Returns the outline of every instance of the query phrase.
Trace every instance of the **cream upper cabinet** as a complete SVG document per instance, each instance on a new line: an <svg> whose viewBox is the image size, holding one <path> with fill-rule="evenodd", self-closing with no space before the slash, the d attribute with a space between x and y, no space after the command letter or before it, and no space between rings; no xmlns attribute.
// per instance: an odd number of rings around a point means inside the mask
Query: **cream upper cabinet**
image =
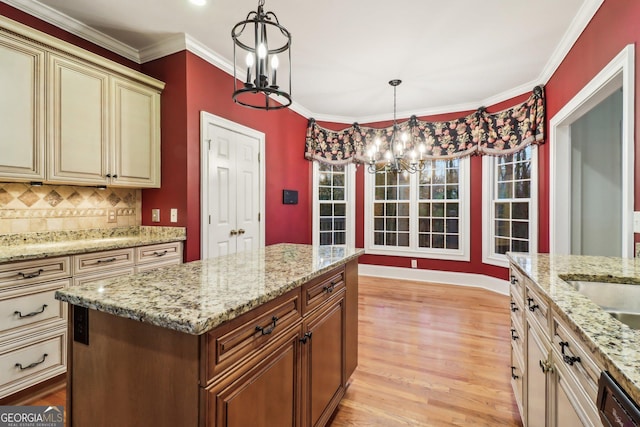
<svg viewBox="0 0 640 427"><path fill-rule="evenodd" d="M106 72L82 62L49 53L48 68L48 154L49 164L47 181L60 183L101 184L108 184L108 149L109 139L108 112L109 76Z"/></svg>
<svg viewBox="0 0 640 427"><path fill-rule="evenodd" d="M112 124L111 139L113 143L111 157L111 183L115 186L160 187L160 93L146 86L129 80L113 77L111 81L111 106Z"/></svg>
<svg viewBox="0 0 640 427"><path fill-rule="evenodd" d="M44 81L45 77L44 62L45 53L43 49L7 36L1 36L0 41L0 151L0 177L6 181L41 181L45 178L44 139Z"/></svg>

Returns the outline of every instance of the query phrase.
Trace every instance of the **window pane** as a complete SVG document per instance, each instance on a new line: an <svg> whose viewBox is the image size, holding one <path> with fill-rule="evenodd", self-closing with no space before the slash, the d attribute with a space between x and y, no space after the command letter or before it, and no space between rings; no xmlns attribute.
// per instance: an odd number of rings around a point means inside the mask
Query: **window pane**
<svg viewBox="0 0 640 427"><path fill-rule="evenodd" d="M511 216L511 210L510 208L511 204L509 203L496 203L495 206L495 218L498 219L509 219Z"/></svg>
<svg viewBox="0 0 640 427"><path fill-rule="evenodd" d="M398 206L398 215L407 217L410 216L409 205L408 203L399 203Z"/></svg>
<svg viewBox="0 0 640 427"><path fill-rule="evenodd" d="M447 183L451 184L454 183L458 183L458 170L456 169L449 169L447 172Z"/></svg>
<svg viewBox="0 0 640 427"><path fill-rule="evenodd" d="M458 219L447 219L446 222L446 232L449 233L458 233L458 223L459 223Z"/></svg>
<svg viewBox="0 0 640 427"><path fill-rule="evenodd" d="M388 187L386 190L386 199L389 200L396 200L397 198L397 188L395 187Z"/></svg>
<svg viewBox="0 0 640 427"><path fill-rule="evenodd" d="M398 236L398 246L407 247L409 246L409 234L407 233L399 233Z"/></svg>
<svg viewBox="0 0 640 427"><path fill-rule="evenodd" d="M433 203L432 206L432 216L435 217L444 217L444 203Z"/></svg>
<svg viewBox="0 0 640 427"><path fill-rule="evenodd" d="M345 183L344 185L345 180L344 178L344 174L340 173L341 174L334 174L333 177L333 185L336 186L340 187L344 187Z"/></svg>
<svg viewBox="0 0 640 427"><path fill-rule="evenodd" d="M419 189L419 199L422 200L427 200L431 198L431 186L421 186Z"/></svg>
<svg viewBox="0 0 640 427"><path fill-rule="evenodd" d="M334 234L335 239L334 244L337 245L342 245L346 244L346 233L342 232L338 232Z"/></svg>
<svg viewBox="0 0 640 427"><path fill-rule="evenodd" d="M319 199L322 200L331 200L331 189L327 187L320 187L319 190Z"/></svg>
<svg viewBox="0 0 640 427"><path fill-rule="evenodd" d="M428 234L420 234L419 237L419 247L424 248L429 248L430 246L430 235Z"/></svg>
<svg viewBox="0 0 640 427"><path fill-rule="evenodd" d="M339 216L345 216L346 214L346 204L344 203L335 203L334 206L334 215Z"/></svg>
<svg viewBox="0 0 640 427"><path fill-rule="evenodd" d="M446 206L446 216L450 218L451 217L458 217L459 215L459 204L457 203L447 203Z"/></svg>
<svg viewBox="0 0 640 427"><path fill-rule="evenodd" d="M419 220L419 231L422 232L427 232L431 231L430 225L430 221L429 219L421 218Z"/></svg>
<svg viewBox="0 0 640 427"><path fill-rule="evenodd" d="M374 221L374 228L376 231L380 231L384 230L384 218L375 218Z"/></svg>
<svg viewBox="0 0 640 427"><path fill-rule="evenodd" d="M506 182L508 183L502 183L498 184L498 198L501 199L505 199L512 198L513 191L512 190L512 186L513 186L511 182Z"/></svg>
<svg viewBox="0 0 640 427"><path fill-rule="evenodd" d="M374 206L374 215L377 216L383 216L384 214L384 204L382 203L375 203Z"/></svg>
<svg viewBox="0 0 640 427"><path fill-rule="evenodd" d="M428 203L420 203L419 206L419 216L423 217L426 216L430 216L431 214L431 205Z"/></svg>
<svg viewBox="0 0 640 427"><path fill-rule="evenodd" d="M320 216L331 216L332 212L332 205L327 203L320 203L319 207L320 209Z"/></svg>
<svg viewBox="0 0 640 427"><path fill-rule="evenodd" d="M517 202L519 203L514 203L512 204L513 210L513 218L516 219L525 219L525 220L529 218L529 203L527 202Z"/></svg>
<svg viewBox="0 0 640 427"><path fill-rule="evenodd" d="M457 235L448 235L450 234L446 235L446 248L449 249L455 249L455 250L459 249L459 236Z"/></svg>
<svg viewBox="0 0 640 427"><path fill-rule="evenodd" d="M506 181L511 181L513 178L513 165L511 164L504 164L498 167L498 180L499 182Z"/></svg>
<svg viewBox="0 0 640 427"><path fill-rule="evenodd" d="M432 247L435 248L440 248L444 249L445 248L444 241L444 234L433 234L432 237Z"/></svg>
<svg viewBox="0 0 640 427"><path fill-rule="evenodd" d="M346 173L347 167L343 165L339 166L335 165L319 164L318 184L318 198L320 202L318 203L319 229L319 245L328 245L337 244L342 245L346 244L347 206L345 202L346 188ZM378 208L374 203L374 211L378 210L383 207Z"/></svg>
<svg viewBox="0 0 640 427"><path fill-rule="evenodd" d="M386 240L386 245L389 246L396 246L397 239L396 237L398 236L394 233L387 233L385 234Z"/></svg>
<svg viewBox="0 0 640 427"><path fill-rule="evenodd" d="M375 189L375 199L378 200L384 200L385 198L385 189L379 187Z"/></svg>
<svg viewBox="0 0 640 427"><path fill-rule="evenodd" d="M384 245L384 233L378 232L376 233L374 233L374 244L377 245Z"/></svg>
<svg viewBox="0 0 640 427"><path fill-rule="evenodd" d="M511 250L515 252L529 252L529 248L528 241L518 240L514 240L512 243L512 248Z"/></svg>
<svg viewBox="0 0 640 427"><path fill-rule="evenodd" d="M433 219L432 222L432 230L435 232L444 232L444 220L442 219Z"/></svg>
<svg viewBox="0 0 640 427"><path fill-rule="evenodd" d="M397 229L397 219L393 218L387 218L386 221L386 228L384 228L388 231L396 231Z"/></svg>
<svg viewBox="0 0 640 427"><path fill-rule="evenodd" d="M506 252L510 250L510 246L509 242L511 242L507 239L496 238L495 241L495 252L498 254L505 254Z"/></svg>
<svg viewBox="0 0 640 427"><path fill-rule="evenodd" d="M398 220L398 230L400 231L404 231L408 232L409 230L409 219L407 218L402 218Z"/></svg>
<svg viewBox="0 0 640 427"><path fill-rule="evenodd" d="M444 199L445 197L445 186L441 185L434 185L432 188L432 198L435 199Z"/></svg>
<svg viewBox="0 0 640 427"><path fill-rule="evenodd" d="M332 243L332 233L321 232L320 235L320 245L331 245Z"/></svg>
<svg viewBox="0 0 640 427"><path fill-rule="evenodd" d="M331 230L332 228L332 222L331 218L321 218L320 221L320 230L323 231Z"/></svg>
<svg viewBox="0 0 640 427"><path fill-rule="evenodd" d="M529 227L527 222L518 222L514 221L512 224L512 237L517 238L527 239L529 236Z"/></svg>
<svg viewBox="0 0 640 427"><path fill-rule="evenodd" d="M515 189L515 198L529 198L530 196L530 182L528 181L524 181L520 182L516 182Z"/></svg>
<svg viewBox="0 0 640 427"><path fill-rule="evenodd" d="M345 199L344 194L344 188L334 188L333 191L333 200L343 200Z"/></svg>
<svg viewBox="0 0 640 427"><path fill-rule="evenodd" d="M334 225L333 223L334 229L335 230L345 230L346 228L346 222L344 218L338 218L334 219Z"/></svg>
<svg viewBox="0 0 640 427"><path fill-rule="evenodd" d="M510 237L510 222L508 221L495 221L495 232L496 236L505 237Z"/></svg>

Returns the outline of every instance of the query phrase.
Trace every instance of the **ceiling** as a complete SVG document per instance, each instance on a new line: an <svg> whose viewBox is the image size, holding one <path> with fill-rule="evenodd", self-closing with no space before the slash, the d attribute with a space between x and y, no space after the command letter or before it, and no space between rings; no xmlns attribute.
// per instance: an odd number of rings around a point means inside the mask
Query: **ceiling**
<svg viewBox="0 0 640 427"><path fill-rule="evenodd" d="M407 0L385 1L357 0L266 0L265 10L274 12L292 35L292 83L293 109L308 117L347 123L358 121L362 123L390 119L393 112L393 90L387 83L396 78L404 80L397 93L398 117L470 110L495 103L531 90L536 84L545 83L597 9L604 0ZM197 42L199 54L227 71L231 69L233 50L231 28L257 6L257 0L208 0L205 6L196 6L188 0L92 0L1 0L71 31L100 44L109 44L111 49L139 61L145 51L162 52L163 43L168 48L178 35Z"/></svg>

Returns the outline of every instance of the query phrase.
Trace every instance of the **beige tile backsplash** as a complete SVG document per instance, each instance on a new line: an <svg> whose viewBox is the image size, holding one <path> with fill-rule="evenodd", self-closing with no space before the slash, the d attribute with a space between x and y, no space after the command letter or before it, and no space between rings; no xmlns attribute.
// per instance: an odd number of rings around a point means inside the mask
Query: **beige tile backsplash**
<svg viewBox="0 0 640 427"><path fill-rule="evenodd" d="M27 183L0 183L0 234L11 233L110 228L141 225L141 189L109 188L102 190L92 187L85 187L54 185L33 186ZM108 222L110 211L115 212L116 218L115 222Z"/></svg>

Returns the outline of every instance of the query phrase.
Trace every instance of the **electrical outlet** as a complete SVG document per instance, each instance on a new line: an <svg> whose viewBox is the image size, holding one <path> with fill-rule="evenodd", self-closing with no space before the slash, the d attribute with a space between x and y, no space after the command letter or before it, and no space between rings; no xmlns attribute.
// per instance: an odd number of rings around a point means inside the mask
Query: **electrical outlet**
<svg viewBox="0 0 640 427"><path fill-rule="evenodd" d="M152 209L152 222L160 222L160 209Z"/></svg>
<svg viewBox="0 0 640 427"><path fill-rule="evenodd" d="M417 259L412 259L411 262L411 268L416 269L417 267Z"/></svg>
<svg viewBox="0 0 640 427"><path fill-rule="evenodd" d="M170 222L175 223L178 221L178 209L174 208L173 207L170 211Z"/></svg>
<svg viewBox="0 0 640 427"><path fill-rule="evenodd" d="M115 209L111 209L108 211L108 215L107 222L110 223L116 223L117 221L117 213Z"/></svg>
<svg viewBox="0 0 640 427"><path fill-rule="evenodd" d="M636 211L633 216L633 223L634 233L640 233L640 212Z"/></svg>

